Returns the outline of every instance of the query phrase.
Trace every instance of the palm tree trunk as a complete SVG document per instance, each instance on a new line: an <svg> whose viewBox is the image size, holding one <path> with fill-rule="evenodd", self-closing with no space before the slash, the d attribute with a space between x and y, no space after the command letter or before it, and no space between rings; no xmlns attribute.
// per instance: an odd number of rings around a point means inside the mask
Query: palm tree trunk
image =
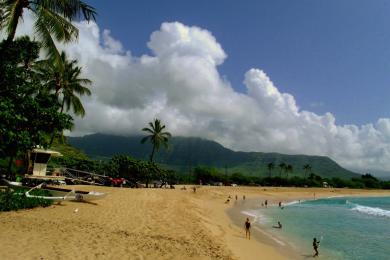
<svg viewBox="0 0 390 260"><path fill-rule="evenodd" d="M53 131L50 141L49 146L51 146L54 140L56 132L56 130L54 127ZM63 113L64 105L65 100L63 99L61 107L60 114L61 114Z"/></svg>
<svg viewBox="0 0 390 260"><path fill-rule="evenodd" d="M11 179L13 174L11 173L12 167L12 165L14 157L12 154L9 159L9 161L7 171L8 178Z"/></svg>
<svg viewBox="0 0 390 260"><path fill-rule="evenodd" d="M153 145L152 154L151 152L150 158L150 162L153 162L153 159L155 151L155 145Z"/></svg>

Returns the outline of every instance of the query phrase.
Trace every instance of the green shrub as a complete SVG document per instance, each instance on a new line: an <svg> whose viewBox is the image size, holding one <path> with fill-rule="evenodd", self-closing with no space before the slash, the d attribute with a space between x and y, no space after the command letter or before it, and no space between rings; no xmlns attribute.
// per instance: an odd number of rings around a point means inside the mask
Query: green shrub
<svg viewBox="0 0 390 260"><path fill-rule="evenodd" d="M50 206L53 202L51 200L47 200L38 198L29 198L25 196L26 189L8 189L0 192L0 211L9 211L23 209L27 209L34 208L39 206L44 207ZM45 196L50 196L49 192L42 190L35 190L31 192L32 195Z"/></svg>

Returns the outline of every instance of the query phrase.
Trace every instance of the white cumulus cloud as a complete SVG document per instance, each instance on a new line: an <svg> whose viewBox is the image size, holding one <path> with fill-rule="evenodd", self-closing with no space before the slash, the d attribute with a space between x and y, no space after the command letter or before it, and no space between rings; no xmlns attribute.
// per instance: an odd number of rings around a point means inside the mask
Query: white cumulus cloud
<svg viewBox="0 0 390 260"><path fill-rule="evenodd" d="M249 69L243 76L243 81L247 89L246 93L238 93L223 76L218 73L217 66L222 64L227 56L223 49L210 31L194 26L188 26L178 22L163 23L159 29L151 33L150 40L147 44L153 55L134 56L122 46L121 42L111 36L109 30L101 30L96 23L81 22L77 24L80 31L78 44L61 45L72 58L77 58L84 71L84 75L93 80L92 97L83 98L86 110L86 116L75 120L76 126L73 134L79 134L99 132L126 135L141 134L140 129L155 117L160 118L174 135L203 137L217 141L233 150L275 152L294 154L328 155L344 166L364 171L368 169L386 170L390 169L390 118L381 118L376 123L359 126L353 125L337 125L334 116L330 113L319 115L299 108L292 94L281 93L264 71L256 68ZM24 32L28 31L28 18L19 31Z"/></svg>

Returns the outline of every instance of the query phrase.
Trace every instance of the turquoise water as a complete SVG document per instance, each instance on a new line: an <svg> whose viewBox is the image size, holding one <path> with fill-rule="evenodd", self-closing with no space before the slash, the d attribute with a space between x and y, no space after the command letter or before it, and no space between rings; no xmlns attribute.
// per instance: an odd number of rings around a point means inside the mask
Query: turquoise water
<svg viewBox="0 0 390 260"><path fill-rule="evenodd" d="M286 205L283 210L276 207L265 208L247 211L246 213L256 217L256 224L260 225L264 228L274 237L289 244L297 250L304 259L313 254L312 245L312 241L314 237L321 240L319 248L321 259L390 259L390 197L366 197L362 198L354 197L344 197L338 198L321 199ZM278 220L284 225L282 229L271 228Z"/></svg>

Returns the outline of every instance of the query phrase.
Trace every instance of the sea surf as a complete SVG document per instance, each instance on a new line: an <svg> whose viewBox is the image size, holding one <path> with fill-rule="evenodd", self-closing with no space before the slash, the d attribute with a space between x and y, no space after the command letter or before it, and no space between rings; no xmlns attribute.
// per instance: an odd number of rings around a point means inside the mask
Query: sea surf
<svg viewBox="0 0 390 260"><path fill-rule="evenodd" d="M276 206L247 209L241 213L252 217L255 226L257 225L271 236L289 245L299 252L302 258L310 257L314 252L312 248L313 237L320 241L320 258L325 259L360 259L364 260L379 259L390 259L390 197L336 197L332 198L303 201L296 201L283 204L281 208ZM283 224L281 229L273 228L279 220Z"/></svg>

